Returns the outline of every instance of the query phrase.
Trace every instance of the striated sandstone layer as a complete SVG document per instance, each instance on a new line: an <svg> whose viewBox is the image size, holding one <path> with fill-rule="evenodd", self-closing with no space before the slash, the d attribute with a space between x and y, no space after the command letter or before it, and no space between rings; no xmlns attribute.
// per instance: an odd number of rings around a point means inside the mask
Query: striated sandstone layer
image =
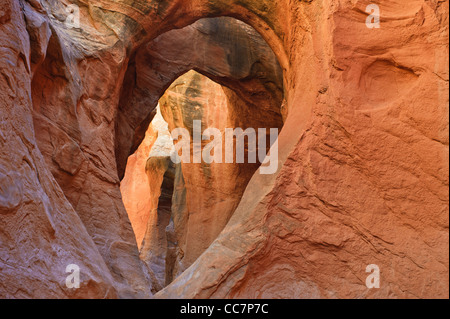
<svg viewBox="0 0 450 319"><path fill-rule="evenodd" d="M119 177L124 173L126 158L136 150L153 116L151 112L167 88L182 75L191 70L195 70L231 90L229 94L235 94L246 103L248 112L245 116L255 120L259 116L262 123L274 122L276 128L283 124L279 116L283 97L283 75L275 54L264 40L253 28L238 20L226 17L210 19L201 19L193 24L178 30L172 30L161 35L154 40L141 46L131 58L126 72L119 105L116 134L116 152ZM269 113L269 118L261 118L261 114Z"/></svg>
<svg viewBox="0 0 450 319"><path fill-rule="evenodd" d="M2 0L0 17L0 296L11 298L51 297L56 298L151 297L151 274L140 259L134 232L121 199L120 186L127 160L143 139L158 99L179 73L158 80L145 113L133 108L133 68L139 69L138 57L155 39L171 30L183 28L201 18L227 16L238 18L255 28L271 47L283 71L284 125L279 140L279 171L271 176L253 175L234 214L218 237L191 266L155 297L227 298L449 298L449 207L448 28L449 0L378 0L381 11L380 29L368 29L366 24L368 0L307 1L269 0L172 0L112 1ZM81 290L65 288L66 268L70 263L81 266ZM377 264L381 271L381 288L368 290L365 285L366 265ZM80 6L80 28L69 27L65 8L70 2ZM242 99L247 95L237 86L227 85ZM178 40L188 44L188 36Z"/></svg>
<svg viewBox="0 0 450 319"><path fill-rule="evenodd" d="M124 205L131 223L138 246L140 249L146 230L146 226L148 221L149 215L153 205L151 196L153 193L150 189L145 169L147 160L152 149L160 134L158 128L157 117L155 117L145 134L145 136L139 147L134 154L130 155L127 162L127 167L125 175L120 184L120 187Z"/></svg>
<svg viewBox="0 0 450 319"><path fill-rule="evenodd" d="M260 165L245 163L225 163L225 128L241 127L244 131L247 127L268 128L278 126L281 121L281 113L273 117L274 111L266 112L262 109L250 117L252 106L247 104L229 90L195 71L189 71L174 82L160 100L161 109L151 123L144 139L135 154L129 157L125 177L121 184L121 190L125 205L137 239L141 257L147 264L151 274L153 291L159 291L191 265L209 246L224 228L236 208L249 181ZM211 128L218 128L222 135L221 153L223 163L193 163L194 149L193 120L201 121L202 131ZM172 164L169 156L175 151L170 133L176 128L186 128L190 134L190 163ZM202 141L202 150L214 139ZM248 158L248 141L244 146L245 158ZM267 153L267 144L263 149ZM144 179L144 168L147 175ZM232 142L236 143L235 135Z"/></svg>

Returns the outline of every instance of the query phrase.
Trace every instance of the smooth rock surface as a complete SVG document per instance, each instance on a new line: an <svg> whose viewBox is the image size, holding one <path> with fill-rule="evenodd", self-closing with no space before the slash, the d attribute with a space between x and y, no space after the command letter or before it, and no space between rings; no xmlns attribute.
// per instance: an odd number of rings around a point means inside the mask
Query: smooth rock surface
<svg viewBox="0 0 450 319"><path fill-rule="evenodd" d="M134 96L133 67L139 69L139 58L157 37L187 26L201 18L227 16L238 18L256 29L273 50L283 73L283 129L279 138L279 171L272 176L254 174L228 224L201 256L173 282L155 295L159 298L449 298L449 206L448 29L449 0L380 0L381 28L369 29L366 25L368 0L307 1L269 0L182 0L112 1L2 0L0 12L0 253L0 296L6 298L151 298L151 273L140 259L135 236L121 198L120 185L128 158L142 141L160 95L181 74L173 73L157 82L148 108L140 113L128 97ZM82 282L79 291L65 288L66 268L70 264L80 265ZM368 264L377 264L381 271L381 288L368 290L365 284ZM69 27L65 7L72 2L80 5L80 28ZM246 95L230 84L230 88L243 100Z"/></svg>

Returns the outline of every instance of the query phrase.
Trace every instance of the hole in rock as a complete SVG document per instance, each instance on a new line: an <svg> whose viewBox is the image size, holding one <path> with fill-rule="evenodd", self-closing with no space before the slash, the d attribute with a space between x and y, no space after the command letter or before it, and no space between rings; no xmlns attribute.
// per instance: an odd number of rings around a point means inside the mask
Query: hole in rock
<svg viewBox="0 0 450 319"><path fill-rule="evenodd" d="M119 108L119 125L116 129L118 168L121 176L120 149L130 149L130 155L123 165L121 188L123 200L135 234L141 258L149 269L153 292L157 292L169 284L191 265L214 241L226 225L239 203L249 181L261 165L257 155L257 163L249 163L249 151L253 145L248 138L244 139L244 163L237 163L237 137L233 135L233 163L226 163L225 157L226 149L226 128L256 129L256 155L260 147L267 153L270 148L270 128L282 129L283 121L281 106L283 102L283 75L274 53L263 39L253 28L238 20L231 18L213 18L200 20L183 29L169 31L139 49L130 61L122 90ZM194 163L194 138L197 128L194 121L201 121L201 135L207 128L214 128L221 132L222 163L207 163L203 157L200 163ZM170 133L179 128L186 129L189 134L190 162L174 163L170 156L174 151L174 142ZM266 128L266 144L258 143L258 128ZM201 151L215 139L201 141ZM216 149L209 154L215 156Z"/></svg>

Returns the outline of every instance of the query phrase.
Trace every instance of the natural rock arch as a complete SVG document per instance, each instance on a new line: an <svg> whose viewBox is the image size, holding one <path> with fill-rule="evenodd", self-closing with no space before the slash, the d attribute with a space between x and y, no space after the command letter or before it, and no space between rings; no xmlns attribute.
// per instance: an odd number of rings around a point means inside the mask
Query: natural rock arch
<svg viewBox="0 0 450 319"><path fill-rule="evenodd" d="M369 29L365 26L367 1L325 1L253 0L135 1L131 6L125 1L72 1L81 5L82 23L79 29L69 29L64 23L66 16L64 3L57 1L5 1L0 17L1 68L0 85L0 155L0 223L2 244L0 248L0 292L2 297L132 297L149 295L143 272L129 270L140 268L130 226L121 205L115 153L114 128L120 89L130 56L140 45L171 29L183 27L202 17L228 15L248 23L261 33L274 50L283 69L288 115L280 138L280 171L272 177L254 176L238 209L219 238L185 273L156 296L161 297L220 297L423 298L448 297L448 61L448 1L414 0L406 11L401 1L380 0L377 5L384 7L380 30ZM89 161L79 198L71 204L52 175L37 144L33 125L31 84L35 68L32 57L40 57L39 50L47 46L47 36L35 37L49 24L62 49L62 59L72 77L68 79L75 88L64 107L78 110L75 114L82 124L80 148ZM386 99L365 100L366 84L376 80L378 88L391 87L394 78L402 81L399 92L390 92ZM82 288L74 292L64 287L66 265L74 262L82 266ZM375 262L381 268L384 283L379 290L370 290L364 285L365 267ZM385 67L394 77L378 77ZM184 286L187 278L196 278L195 285ZM93 234L97 226L101 234Z"/></svg>
<svg viewBox="0 0 450 319"><path fill-rule="evenodd" d="M202 19L185 28L167 32L137 51L131 61L125 76L119 108L118 125L116 132L116 155L118 160L119 176L123 174L124 158L131 154L126 151L134 142L131 153L138 147L153 116L153 110L163 91L183 73L193 69L222 85L228 100L228 108L233 117L230 127L276 128L282 129L281 107L283 99L283 74L275 56L270 48L253 28L238 20L225 17ZM155 269L162 268L160 257L154 257L149 251L151 246L157 256L165 254L153 237L147 239L147 244L142 247L141 255L148 262L152 257L158 264ZM210 215L212 227L222 229L232 212L224 206L220 212L208 211L196 213L197 220L200 213ZM150 220L158 224L147 231L153 231L163 237L165 227L160 225L166 218L164 212L168 209L161 209L161 222L156 222L156 217L149 218L150 211L146 213L133 212L133 221ZM233 175L216 177L226 180L231 178L231 183L241 180L235 187L235 191L240 197L257 166L251 165L251 174L241 172L242 178ZM171 129L185 126L184 120L176 124L171 119ZM210 242L210 236L194 240L198 246L201 241ZM176 221L175 228L178 234L180 228L188 228ZM189 251L181 253L189 260L193 254ZM189 175L196 170L194 165L189 169L185 168ZM128 191L128 187L122 190L122 194L133 197ZM192 176L185 181L192 188ZM210 230L214 239L218 234L217 230ZM182 272L192 261L185 265L180 265ZM139 247L141 238L142 233L137 236ZM207 112L208 106L203 104L204 111ZM188 194L188 203L191 199L192 194ZM231 208L235 206L230 198ZM243 165L238 171L245 170ZM131 182L128 175L127 185ZM156 211L151 214L160 216ZM219 127L217 122L213 127Z"/></svg>

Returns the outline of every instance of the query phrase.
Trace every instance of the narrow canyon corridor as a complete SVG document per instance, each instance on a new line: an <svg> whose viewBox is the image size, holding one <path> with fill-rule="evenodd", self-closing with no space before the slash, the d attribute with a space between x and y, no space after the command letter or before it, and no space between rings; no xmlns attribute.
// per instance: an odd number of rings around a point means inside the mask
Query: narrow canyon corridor
<svg viewBox="0 0 450 319"><path fill-rule="evenodd" d="M449 298L449 40L449 0L401 0L325 0L301 1L279 0L0 0L0 299L404 299Z"/></svg>
<svg viewBox="0 0 450 319"><path fill-rule="evenodd" d="M274 54L266 43L252 27L232 18L202 19L185 28L163 34L136 56L137 69L133 69L136 84L142 79L136 91L148 93L150 84L146 81L156 71L151 68L162 57L168 60L160 64L172 71L177 70L177 74L189 70L173 82L160 99L157 114L153 119L138 149L128 160L124 179L121 183L121 191L126 209L135 234L141 258L148 267L151 280L152 292L156 293L187 269L210 245L224 228L240 201L247 184L258 168L258 163L225 163L224 158L218 163L187 163L173 164L170 156L175 150L171 132L178 128L186 128L190 133L190 148L193 159L194 120L200 120L204 129L213 128L218 129L224 137L226 128L266 128L281 128L283 122L281 112L283 94L282 71ZM180 56L180 50L173 51L173 57L166 51L173 46L181 46L186 56ZM202 56L191 56L201 46ZM193 68L214 78L217 82L193 70ZM203 149L212 140L202 140ZM266 145L263 152L268 153L270 145ZM248 140L244 158L248 157ZM141 99L135 102L144 107ZM223 155L226 145L221 145ZM172 74L165 70L161 74ZM233 144L237 145L235 135Z"/></svg>
<svg viewBox="0 0 450 319"><path fill-rule="evenodd" d="M151 274L159 279L158 284L151 284L156 292L169 283L191 265L209 246L223 229L237 206L250 179L258 168L257 164L239 163L187 163L173 164L170 155L175 151L169 128L174 129L192 122L194 118L201 120L205 127L214 127L224 132L225 128L235 128L236 114L244 104L241 100L234 109L220 85L194 71L190 71L175 81L161 99L157 114L153 119L139 148L128 160L125 177L121 184L121 190L126 209L135 233L141 258L149 265ZM169 257L171 249L176 250L176 262ZM274 113L276 117L271 122L281 122L281 115ZM254 120L248 119L246 125L250 125ZM203 140L203 147L210 142ZM186 128L192 133L193 126ZM170 248L170 241L176 246ZM161 112L169 122L165 122ZM246 117L239 116L241 122ZM193 150L192 139L190 148ZM268 147L263 151L268 152Z"/></svg>

